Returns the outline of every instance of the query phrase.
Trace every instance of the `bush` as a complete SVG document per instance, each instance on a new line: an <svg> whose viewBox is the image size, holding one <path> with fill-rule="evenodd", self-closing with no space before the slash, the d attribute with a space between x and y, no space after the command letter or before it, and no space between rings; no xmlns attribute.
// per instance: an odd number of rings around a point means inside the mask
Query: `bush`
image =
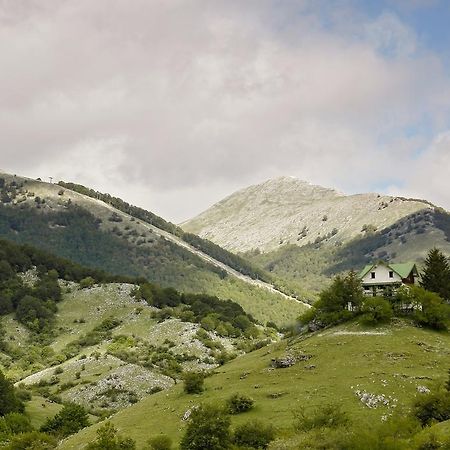
<svg viewBox="0 0 450 450"><path fill-rule="evenodd" d="M435 422L442 422L450 419L450 394L447 390L442 392L431 393L420 399L414 404L414 414L421 423L423 425L429 425Z"/></svg>
<svg viewBox="0 0 450 450"><path fill-rule="evenodd" d="M227 400L227 405L228 411L232 414L239 414L247 411L253 408L254 400L247 396L240 394L236 393Z"/></svg>
<svg viewBox="0 0 450 450"><path fill-rule="evenodd" d="M366 323L372 325L376 325L374 324L389 322L393 315L393 310L391 305L389 301L383 298L379 297L371 297L364 301L362 308L363 315L362 320Z"/></svg>
<svg viewBox="0 0 450 450"><path fill-rule="evenodd" d="M81 289L87 288L91 288L95 284L95 280L91 277L89 276L87 277L82 279L79 284Z"/></svg>
<svg viewBox="0 0 450 450"><path fill-rule="evenodd" d="M204 391L204 374L197 372L189 372L184 375L184 389L185 393L190 394L198 394Z"/></svg>
<svg viewBox="0 0 450 450"><path fill-rule="evenodd" d="M7 448L9 450L51 450L56 448L57 444L56 438L50 435L40 432L35 431L16 435L10 442Z"/></svg>
<svg viewBox="0 0 450 450"><path fill-rule="evenodd" d="M275 437L275 431L272 425L266 425L258 420L253 420L242 425L236 428L233 440L236 445L247 448L263 449L267 448L271 441L273 441Z"/></svg>
<svg viewBox="0 0 450 450"><path fill-rule="evenodd" d="M109 422L108 421L97 430L97 439L86 447L86 450L135 450L136 446L134 441L130 438L124 438L118 435L117 434L117 429Z"/></svg>
<svg viewBox="0 0 450 450"><path fill-rule="evenodd" d="M172 448L172 441L170 437L166 435L161 435L151 438L148 442L150 449L155 450L171 450Z"/></svg>
<svg viewBox="0 0 450 450"><path fill-rule="evenodd" d="M307 414L304 408L302 408L294 412L294 428L298 431L302 431L302 432L324 427L331 428L335 428L347 425L349 422L347 415L338 404L331 404L318 407L317 409Z"/></svg>
<svg viewBox="0 0 450 450"><path fill-rule="evenodd" d="M229 450L231 438L230 436L230 419L224 410L212 405L203 405L193 410L190 417L190 420L180 444L180 450Z"/></svg>

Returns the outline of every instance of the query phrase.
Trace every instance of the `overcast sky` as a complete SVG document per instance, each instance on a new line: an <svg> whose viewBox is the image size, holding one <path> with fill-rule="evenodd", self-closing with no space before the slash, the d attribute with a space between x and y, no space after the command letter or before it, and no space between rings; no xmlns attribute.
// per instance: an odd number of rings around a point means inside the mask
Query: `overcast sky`
<svg viewBox="0 0 450 450"><path fill-rule="evenodd" d="M0 168L21 175L78 182L116 195L176 222L191 217L236 189L280 175L289 175L349 193L375 191L425 198L450 209L450 4L449 0L222 0L0 0Z"/></svg>

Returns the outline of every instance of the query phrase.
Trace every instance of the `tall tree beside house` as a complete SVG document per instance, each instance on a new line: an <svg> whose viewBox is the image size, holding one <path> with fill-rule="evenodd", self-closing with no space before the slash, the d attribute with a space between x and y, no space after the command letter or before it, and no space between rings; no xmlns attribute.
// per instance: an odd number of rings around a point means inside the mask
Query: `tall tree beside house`
<svg viewBox="0 0 450 450"><path fill-rule="evenodd" d="M425 266L420 283L422 287L429 291L434 292L447 301L450 301L450 265L447 257L437 248L433 248L429 252L425 262Z"/></svg>
<svg viewBox="0 0 450 450"><path fill-rule="evenodd" d="M311 309L304 313L299 319L301 323L306 324L313 320L324 326L346 320L352 317L354 313L348 309L349 305L353 311L358 311L363 303L365 299L360 278L355 272L351 271L345 276L339 275L335 277L331 286L321 292L318 300Z"/></svg>

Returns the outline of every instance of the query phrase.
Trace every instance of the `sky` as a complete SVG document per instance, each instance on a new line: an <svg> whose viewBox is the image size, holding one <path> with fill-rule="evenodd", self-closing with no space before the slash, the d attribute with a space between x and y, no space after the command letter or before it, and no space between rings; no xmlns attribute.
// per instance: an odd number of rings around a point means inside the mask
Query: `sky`
<svg viewBox="0 0 450 450"><path fill-rule="evenodd" d="M347 193L376 192L426 199L450 210L450 0L19 0L0 0L0 169L25 176L77 182L120 197L175 222L186 220L238 189L279 176L293 176Z"/></svg>

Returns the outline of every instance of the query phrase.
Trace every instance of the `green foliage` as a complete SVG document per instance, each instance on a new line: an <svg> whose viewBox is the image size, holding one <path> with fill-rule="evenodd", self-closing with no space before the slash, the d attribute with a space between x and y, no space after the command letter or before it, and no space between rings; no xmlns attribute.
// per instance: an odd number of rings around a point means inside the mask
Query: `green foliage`
<svg viewBox="0 0 450 450"><path fill-rule="evenodd" d="M89 425L89 421L87 411L82 406L75 404L66 404L61 411L52 418L48 419L46 423L41 427L41 431L54 434L61 437L66 437L77 432L83 428Z"/></svg>
<svg viewBox="0 0 450 450"><path fill-rule="evenodd" d="M440 330L447 330L450 322L450 305L444 302L436 293L427 291L420 287L414 286L409 289L408 295L408 299L414 307L413 318L421 325Z"/></svg>
<svg viewBox="0 0 450 450"><path fill-rule="evenodd" d="M83 347L87 347L95 345L99 343L112 337L112 330L122 323L118 320L111 317L105 319L98 325L92 330L85 335L69 343L64 350L66 357L73 357L78 354Z"/></svg>
<svg viewBox="0 0 450 450"><path fill-rule="evenodd" d="M60 181L59 185L91 197L102 200L104 202L125 213L177 236L183 239L184 241L221 262L226 264L241 273L255 279L260 279L269 282L271 281L270 275L258 268L253 266L243 258L236 255L205 239L203 239L193 234L184 232L181 228L144 209L133 206L120 199L109 194L104 194L74 183L67 183ZM226 273L222 273L223 278Z"/></svg>
<svg viewBox="0 0 450 450"><path fill-rule="evenodd" d="M8 435L13 435L32 431L32 427L30 421L28 417L21 413L9 413L4 416L0 417L0 427L1 433Z"/></svg>
<svg viewBox="0 0 450 450"><path fill-rule="evenodd" d="M51 450L56 448L58 443L55 437L41 432L34 431L21 434L14 436L9 444L4 448L7 450Z"/></svg>
<svg viewBox="0 0 450 450"><path fill-rule="evenodd" d="M198 394L204 392L204 375L199 372L187 372L184 376L184 392L188 394Z"/></svg>
<svg viewBox="0 0 450 450"><path fill-rule="evenodd" d="M227 408L230 414L239 414L248 411L253 408L254 404L254 400L246 395L236 393L227 400L226 405L227 403Z"/></svg>
<svg viewBox="0 0 450 450"><path fill-rule="evenodd" d="M332 324L347 320L355 315L347 309L350 303L353 309L357 311L364 301L364 296L360 280L355 272L351 271L345 277L339 276L335 277L331 286L321 292L318 300L313 306L304 316L299 318L302 323L313 320L323 326Z"/></svg>
<svg viewBox="0 0 450 450"><path fill-rule="evenodd" d="M275 440L275 430L272 425L267 425L260 421L256 420L252 420L237 427L234 432L233 440L236 445L244 448L259 449L263 449L267 448L271 441Z"/></svg>
<svg viewBox="0 0 450 450"><path fill-rule="evenodd" d="M159 435L152 438L148 440L149 449L154 450L171 450L172 448L172 440L169 436L165 435Z"/></svg>
<svg viewBox="0 0 450 450"><path fill-rule="evenodd" d="M140 285L139 289L135 292L135 297L144 299L150 305L160 308L174 308L181 305L185 306L181 312L171 311L171 314L176 314L180 319L187 318L191 321L200 323L205 330L214 331L223 336L239 336L243 332L249 332L253 327L255 320L248 314L246 314L242 307L236 303L230 300L223 300L216 297L204 294L183 294L178 292L172 288L165 288L149 283L145 283ZM163 320L170 315L166 314L160 318Z"/></svg>
<svg viewBox="0 0 450 450"><path fill-rule="evenodd" d="M329 447L332 448L355 450L410 450L414 448L410 439L421 430L419 424L413 417L406 414L395 414L387 419L386 421L380 424L376 423L368 426L359 426L355 423L351 432L347 432L344 436L336 439L343 447Z"/></svg>
<svg viewBox="0 0 450 450"><path fill-rule="evenodd" d="M438 392L426 394L424 397L419 398L414 406L414 414L421 423L423 425L429 425L433 423L445 421L450 419L450 393L447 391L438 391Z"/></svg>
<svg viewBox="0 0 450 450"><path fill-rule="evenodd" d="M16 311L16 316L17 320L25 325L32 330L38 332L51 328L54 318L55 308L53 302L45 302L35 297L26 294L19 302Z"/></svg>
<svg viewBox="0 0 450 450"><path fill-rule="evenodd" d="M135 450L136 446L134 441L129 438L125 438L117 434L117 429L109 422L108 421L97 430L97 439L86 447L86 450Z"/></svg>
<svg viewBox="0 0 450 450"><path fill-rule="evenodd" d="M184 435L179 446L181 450L225 450L229 449L231 440L230 427L230 418L223 409L212 405L202 405L192 411L189 422Z"/></svg>
<svg viewBox="0 0 450 450"><path fill-rule="evenodd" d="M305 407L300 408L294 412L294 429L297 431L309 431L314 429L326 427L327 428L336 428L346 426L349 422L348 415L344 412L339 404L331 404L318 407L312 411L306 411Z"/></svg>
<svg viewBox="0 0 450 450"><path fill-rule="evenodd" d="M450 302L450 265L447 257L437 248L433 248L429 252L425 261L425 264L420 283L423 288L429 291L437 293L442 298Z"/></svg>
<svg viewBox="0 0 450 450"><path fill-rule="evenodd" d="M95 281L91 276L84 278L80 281L80 288L84 289L85 288L89 288L95 285Z"/></svg>
<svg viewBox="0 0 450 450"><path fill-rule="evenodd" d="M375 325L381 323L385 323L390 321L393 315L393 309L390 302L384 298L378 297L370 297L364 301L361 309L362 315L363 313L362 319L366 324Z"/></svg>
<svg viewBox="0 0 450 450"><path fill-rule="evenodd" d="M15 389L12 383L6 378L4 374L0 370L0 415L4 415L9 413L18 412L24 412L24 406L21 400L17 397Z"/></svg>

